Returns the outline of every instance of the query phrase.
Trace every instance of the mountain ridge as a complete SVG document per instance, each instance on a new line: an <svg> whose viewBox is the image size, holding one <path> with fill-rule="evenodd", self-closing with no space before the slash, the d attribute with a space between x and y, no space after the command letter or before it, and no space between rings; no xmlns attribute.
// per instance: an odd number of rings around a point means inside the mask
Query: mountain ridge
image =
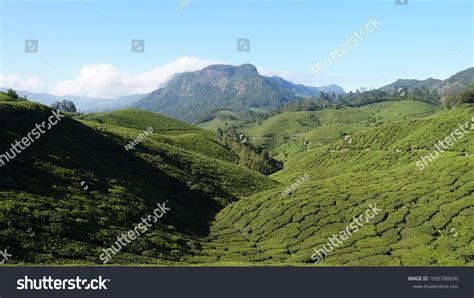
<svg viewBox="0 0 474 298"><path fill-rule="evenodd" d="M247 113L253 109L271 110L289 102L308 96L319 96L319 91L326 90L334 90L339 93L344 91L341 87L333 85L319 88L295 84L279 77L268 77L260 75L256 67L251 64L243 64L238 66L219 64L215 64L198 71L181 73L176 75L163 87L152 92L134 104L133 107L161 113L184 121L193 123L198 122L199 118L216 110L225 108L240 113Z"/></svg>
<svg viewBox="0 0 474 298"><path fill-rule="evenodd" d="M474 67L472 67L458 72L448 78L444 80L437 79L433 78L429 78L424 80L412 79L399 79L392 83L385 86L379 88L379 90L390 92L398 92L399 88L408 90L412 90L415 88L422 88L435 89L441 96L452 95L457 94L474 82Z"/></svg>

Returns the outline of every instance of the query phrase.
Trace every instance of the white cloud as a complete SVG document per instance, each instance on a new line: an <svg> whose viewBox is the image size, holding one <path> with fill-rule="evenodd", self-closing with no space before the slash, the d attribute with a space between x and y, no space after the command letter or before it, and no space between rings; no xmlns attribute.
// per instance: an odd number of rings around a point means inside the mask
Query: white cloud
<svg viewBox="0 0 474 298"><path fill-rule="evenodd" d="M195 71L200 70L212 64L228 64L222 61L202 60L195 57L181 57L175 61L152 69L141 73L127 73L110 64L103 63L86 65L81 68L76 78L57 82L45 89L42 85L39 78L33 76L24 79L15 75L0 75L0 86L20 90L24 90L32 92L46 92L56 95L75 95L99 98L115 98L123 96L135 94L148 93L161 87L175 74L190 71ZM259 73L266 76L271 76L276 75L293 82L318 87L330 84L339 84L342 82L347 82L349 78L323 76L316 77L308 71L307 73L303 72L276 71L262 67L257 67Z"/></svg>
<svg viewBox="0 0 474 298"><path fill-rule="evenodd" d="M39 91L41 86L39 77L28 77L24 79L16 75L14 75L0 74L0 86L6 88L11 88L17 90L27 90L33 92Z"/></svg>
<svg viewBox="0 0 474 298"><path fill-rule="evenodd" d="M212 64L221 63L217 61L203 60L193 57L182 57L173 62L142 73L134 74L125 73L112 65L103 63L87 65L81 68L79 76L72 80L63 81L56 83L49 88L48 92L57 95L86 95L90 97L115 98L128 95L142 93L147 93L159 88L174 74L189 71L194 71L202 69Z"/></svg>

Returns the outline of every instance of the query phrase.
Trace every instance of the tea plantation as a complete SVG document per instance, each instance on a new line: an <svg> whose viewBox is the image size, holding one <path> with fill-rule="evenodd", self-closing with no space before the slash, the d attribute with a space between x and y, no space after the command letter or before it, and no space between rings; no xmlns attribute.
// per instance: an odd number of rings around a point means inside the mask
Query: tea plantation
<svg viewBox="0 0 474 298"><path fill-rule="evenodd" d="M474 115L472 105L443 111L429 104L407 101L379 103L358 108L330 109L313 112L284 113L245 128L251 140L266 139L271 145L272 152L286 160L283 171L267 176L239 164L239 153L216 140L215 133L150 112L128 110L84 115L70 114L15 157L0 168L0 248L7 247L13 256L9 265L34 264L100 265L99 254L116 241L117 236L130 230L155 209L158 203L165 202L171 210L144 234L114 256L110 264L135 265L245 265L256 266L279 265L320 266L474 266L474 129L470 129L420 171L417 163L421 157L433 153L435 143L445 138L467 121L471 126ZM47 120L52 113L49 107L25 101L17 101L0 92L0 154L9 151L12 143L27 135L37 124ZM328 242L328 237L343 230L368 207L370 203L383 210L316 264L310 259L313 252ZM149 127L154 130L130 151L124 147ZM303 175L310 177L287 195L281 193Z"/></svg>
<svg viewBox="0 0 474 298"><path fill-rule="evenodd" d="M443 139L462 123L468 122L472 126L472 109L456 109L448 112L442 112L425 119L404 121L363 130L353 135L351 144L341 140L321 148L305 152L290 159L284 170L272 176L284 185L289 185L301 175L308 174L311 178L289 196L282 197L283 187L259 193L229 205L217 215L201 254L195 258L195 262L252 262L267 264L279 263L294 264L312 263L310 257L316 249L327 243L330 236L338 233L373 203L384 211L326 256L320 265L373 266L391 265L398 266L457 266L474 265L474 129L467 134L422 171L415 165L419 156L427 154L437 140Z"/></svg>

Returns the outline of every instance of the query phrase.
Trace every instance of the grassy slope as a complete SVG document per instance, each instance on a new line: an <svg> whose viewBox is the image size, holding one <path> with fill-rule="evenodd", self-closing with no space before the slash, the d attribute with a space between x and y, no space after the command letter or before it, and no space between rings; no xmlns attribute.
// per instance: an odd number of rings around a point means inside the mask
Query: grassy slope
<svg viewBox="0 0 474 298"><path fill-rule="evenodd" d="M347 135L371 126L377 125L383 123L401 121L408 119L415 119L430 115L440 109L430 104L413 101L402 101L400 102L385 102L368 105L360 108L327 109L316 111L294 112L280 114L265 120L262 125L254 124L245 129L245 133L251 137L252 141L258 144L264 143L269 144L274 155L281 160L285 160L292 155L310 148L321 146L340 139Z"/></svg>
<svg viewBox="0 0 474 298"><path fill-rule="evenodd" d="M25 101L25 99L20 97L17 99L11 98L7 93L3 92L0 91L0 101L17 102L21 101Z"/></svg>
<svg viewBox="0 0 474 298"><path fill-rule="evenodd" d="M146 233L114 258L115 263L157 263L180 260L199 248L199 237L208 233L209 222L222 207L235 197L274 187L276 183L261 174L222 160L209 157L213 154L212 142L202 142L204 147L194 150L171 145L184 142L194 130L182 129L178 135L175 125L162 120L151 124L148 116L141 123L135 122L128 124L142 130L153 124L156 133L149 137L132 152L126 152L124 145L139 134L140 130L84 121L86 125L67 117L0 170L0 247L9 247L9 253L14 255L13 262L49 263L97 263L101 249L110 246L120 234L129 230L145 216L152 213L157 203L167 201L172 210ZM51 113L49 109L44 106L27 102L14 103L0 102L0 153L8 150L11 142L24 136L38 123L46 120ZM81 181L86 182L89 187L88 191L82 190ZM30 228L36 233L32 237Z"/></svg>
<svg viewBox="0 0 474 298"><path fill-rule="evenodd" d="M347 240L323 260L322 265L461 265L474 265L474 130L458 142L421 172L415 164L420 155L426 154L436 141L449 135L458 124L470 121L474 113L465 108L440 113L428 119L410 120L384 125L355 134L350 145L343 141L302 153L290 159L285 169L273 176L286 186L253 195L228 206L218 214L202 253L195 262L245 262L298 264L311 262L310 257L314 252L312 248L319 248L328 241L328 237L341 231L371 203L383 208L382 213ZM312 177L292 194L286 197L279 195L287 186L304 173Z"/></svg>
<svg viewBox="0 0 474 298"><path fill-rule="evenodd" d="M265 176L242 166L233 164L213 157L229 154L227 150L220 146L216 149L216 142L206 139L202 139L200 135L190 134L169 137L154 133L145 138L135 149L134 153L169 175L181 181L194 190L200 190L212 195L221 197L230 200L253 193L259 190L277 185ZM125 146L128 140L136 138L142 131L123 127L106 125L85 121L83 123L112 137Z"/></svg>
<svg viewBox="0 0 474 298"><path fill-rule="evenodd" d="M212 134L168 118L132 111L97 114L81 122L68 118L64 120L14 160L0 169L0 246L10 247L9 252L14 254L14 262L23 261L35 263L93 263L98 261L100 250L114 242L116 236L131 229L145 215L152 213L155 203L167 200L172 209L168 215L113 260L119 263L165 263L176 262L216 264L308 264L314 249L326 243L327 237L342 230L372 202L383 208L383 213L328 255L321 265L473 265L474 132L461 140L422 172L414 165L419 155L427 153L435 141L449 135L456 126L471 119L473 112L467 109L458 109L417 120L403 120L404 116L418 119L404 103L395 107L405 114L397 115L389 102L388 109L373 105L354 113L347 124L331 111L321 111L318 121L340 125L362 125L363 129L351 133L352 144L339 140L290 157L284 170L272 176L278 183L258 173L228 162L226 151L212 142ZM46 107L30 103L0 103L0 152L5 152L13 140L20 138L51 114ZM124 151L125 144L151 125L155 131L131 152ZM308 173L312 178L292 194L284 198L279 194L298 177ZM368 128L358 122L383 114L393 122ZM82 190L81 181L87 181L89 191ZM328 125L328 143L333 132ZM35 236L30 236L30 227L36 232ZM336 125L335 131L345 127ZM239 196L239 201L228 204Z"/></svg>
<svg viewBox="0 0 474 298"><path fill-rule="evenodd" d="M216 112L214 116L215 118L209 121L202 123L198 124L198 127L211 131L216 132L219 128L223 129L228 126L233 126L231 125L239 126L243 124L246 120L240 115L232 111L226 110L222 110L217 112Z"/></svg>
<svg viewBox="0 0 474 298"><path fill-rule="evenodd" d="M83 123L100 123L102 128L112 128L112 130L118 127L133 129L142 129L153 128L154 132L149 138L157 141L162 144L166 144L204 155L212 158L245 166L251 169L260 171L262 173L269 173L279 169L279 167L271 166L272 162L269 158L263 156L250 146L234 146L226 142L225 145L220 144L225 142L221 139L219 143L216 133L187 124L155 113L138 110L128 109L105 113L97 113L79 117L78 118L87 121ZM237 114L230 112L220 111L219 115L227 117L232 117ZM134 134L124 135L129 139L135 139L141 132L137 130Z"/></svg>
<svg viewBox="0 0 474 298"><path fill-rule="evenodd" d="M9 97L5 92L0 92L0 101L14 101L14 99Z"/></svg>
<svg viewBox="0 0 474 298"><path fill-rule="evenodd" d="M108 125L112 128L117 127L121 127L139 130L145 130L152 126L153 132L152 137L158 141L167 144L200 153L211 157L228 161L234 161L239 158L228 149L217 143L213 133L171 118L151 112L129 109L110 112L88 114L82 119ZM131 140L135 139L141 131L137 131L135 136L131 135Z"/></svg>
<svg viewBox="0 0 474 298"><path fill-rule="evenodd" d="M128 109L111 112L101 113L94 113L85 115L85 120L94 121L110 125L139 129L145 129L149 127L153 127L155 133L164 133L168 135L179 135L187 133L205 133L205 132L193 126L180 121L175 120L171 118L151 112L140 110Z"/></svg>

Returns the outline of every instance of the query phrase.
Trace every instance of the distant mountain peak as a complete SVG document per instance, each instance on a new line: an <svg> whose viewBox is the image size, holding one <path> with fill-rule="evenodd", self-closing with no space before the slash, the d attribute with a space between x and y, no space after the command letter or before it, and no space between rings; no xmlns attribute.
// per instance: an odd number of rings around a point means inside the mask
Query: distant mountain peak
<svg viewBox="0 0 474 298"><path fill-rule="evenodd" d="M246 64L242 64L236 67L238 68L238 69L250 71L256 73L258 73L257 68L252 64L248 64L248 63Z"/></svg>
<svg viewBox="0 0 474 298"><path fill-rule="evenodd" d="M243 64L238 66L219 64L215 64L198 71L178 74L168 81L164 87L154 91L134 105L135 107L161 113L185 121L193 123L198 122L202 117L224 108L239 113L247 113L254 109L268 110L275 109L289 102L311 96L319 97L320 91L329 92L344 93L342 88L335 85L318 88L295 84L277 76L271 77L261 76L253 64Z"/></svg>
<svg viewBox="0 0 474 298"><path fill-rule="evenodd" d="M243 64L238 66L221 64L214 64L216 65L211 65L203 69L201 72L206 74L210 76L213 76L221 74L228 75L246 74L251 75L259 75L257 69L254 65L250 64Z"/></svg>

